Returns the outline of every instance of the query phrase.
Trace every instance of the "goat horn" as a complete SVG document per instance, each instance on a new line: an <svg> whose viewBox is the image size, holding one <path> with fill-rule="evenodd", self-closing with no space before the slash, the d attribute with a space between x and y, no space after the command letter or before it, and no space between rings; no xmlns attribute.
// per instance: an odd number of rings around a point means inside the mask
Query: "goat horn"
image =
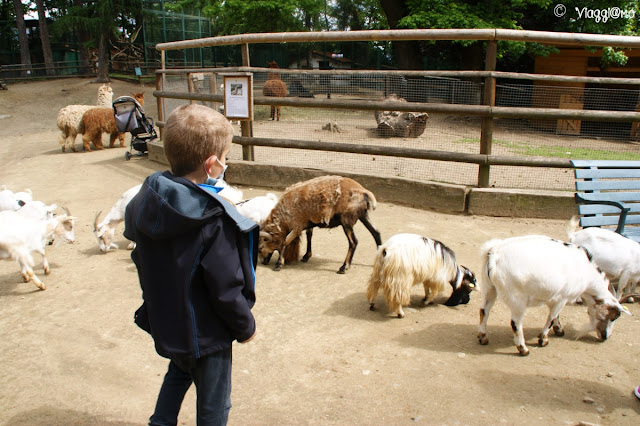
<svg viewBox="0 0 640 426"><path fill-rule="evenodd" d="M101 213L101 211L99 211L96 215L94 221L94 232L97 231L98 226L99 217Z"/></svg>
<svg viewBox="0 0 640 426"><path fill-rule="evenodd" d="M63 206L61 208L64 210L68 217L69 216L71 215L69 209Z"/></svg>
<svg viewBox="0 0 640 426"><path fill-rule="evenodd" d="M260 231L259 234L259 236L265 238L270 239L271 237L271 235L265 231Z"/></svg>

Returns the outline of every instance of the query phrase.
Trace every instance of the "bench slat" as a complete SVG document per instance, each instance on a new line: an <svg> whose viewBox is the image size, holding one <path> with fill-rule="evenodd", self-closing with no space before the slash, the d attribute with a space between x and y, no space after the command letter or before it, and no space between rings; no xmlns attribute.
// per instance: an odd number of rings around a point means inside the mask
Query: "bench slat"
<svg viewBox="0 0 640 426"><path fill-rule="evenodd" d="M592 226L617 226L619 219L618 215L612 216L607 216L600 215L596 216L584 216L580 218L580 222L581 226L585 227ZM629 225L640 225L640 217L634 218L631 216L627 216L625 227Z"/></svg>
<svg viewBox="0 0 640 426"><path fill-rule="evenodd" d="M636 179L640 178L640 169L627 169L622 168L618 169L575 169L575 175L576 179Z"/></svg>
<svg viewBox="0 0 640 426"><path fill-rule="evenodd" d="M597 193L579 193L580 196L588 201L609 201L626 202L630 204L634 202L640 202L640 192L601 192Z"/></svg>
<svg viewBox="0 0 640 426"><path fill-rule="evenodd" d="M638 180L606 180L584 181L576 181L576 188L578 191L619 190L633 190L640 189L640 179Z"/></svg>
<svg viewBox="0 0 640 426"><path fill-rule="evenodd" d="M570 160L574 168L585 168L589 167L608 168L638 168L640 163L640 162L632 160Z"/></svg>
<svg viewBox="0 0 640 426"><path fill-rule="evenodd" d="M621 210L617 207L613 206L598 204L592 204L584 203L578 205L578 210L580 215L610 214L619 215ZM640 212L640 204L636 203L632 204L626 204L625 202L625 207L631 208L630 209L629 215Z"/></svg>

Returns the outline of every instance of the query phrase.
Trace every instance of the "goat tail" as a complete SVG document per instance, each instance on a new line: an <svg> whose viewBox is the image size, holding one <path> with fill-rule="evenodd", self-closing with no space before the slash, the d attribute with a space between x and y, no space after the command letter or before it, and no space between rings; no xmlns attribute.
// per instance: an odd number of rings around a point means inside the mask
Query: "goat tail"
<svg viewBox="0 0 640 426"><path fill-rule="evenodd" d="M377 201L373 193L367 190L366 189L363 193L363 201L365 202L367 210L374 210L377 206Z"/></svg>
<svg viewBox="0 0 640 426"><path fill-rule="evenodd" d="M396 312L403 306L409 305L413 281L412 276L413 272L408 265L401 249L391 246L383 245L378 249L370 282L371 290L371 297L376 286L381 289L390 312Z"/></svg>
<svg viewBox="0 0 640 426"><path fill-rule="evenodd" d="M377 252L374 260L372 273L369 278L366 297L369 303L373 305L383 282L381 274L384 263L384 259L386 255L386 251L384 248L380 247Z"/></svg>
<svg viewBox="0 0 640 426"><path fill-rule="evenodd" d="M566 229L568 241L572 242L575 233L579 226L580 221L578 215L573 215L568 224Z"/></svg>
<svg viewBox="0 0 640 426"><path fill-rule="evenodd" d="M502 240L496 239L492 239L483 244L481 250L481 254L483 269L483 274L484 282L488 284L492 283L491 275L496 269L496 260L494 256L494 251L502 242Z"/></svg>
<svg viewBox="0 0 640 426"><path fill-rule="evenodd" d="M287 245L284 251L284 258L285 264L294 263L299 261L300 257L300 235L299 235L288 245Z"/></svg>

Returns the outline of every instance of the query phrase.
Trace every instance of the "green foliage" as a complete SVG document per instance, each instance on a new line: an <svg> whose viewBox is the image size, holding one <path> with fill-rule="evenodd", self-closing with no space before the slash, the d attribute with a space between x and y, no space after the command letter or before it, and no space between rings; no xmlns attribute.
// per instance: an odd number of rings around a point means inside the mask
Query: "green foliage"
<svg viewBox="0 0 640 426"><path fill-rule="evenodd" d="M99 0L80 2L80 5L72 4L66 8L66 14L57 16L51 27L53 34L60 35L67 31L73 31L78 28L87 31L92 37L89 47L96 47L99 35L104 34L108 40L114 40L118 38L122 31L133 32L137 24L135 18L139 16L142 6L142 0Z"/></svg>
<svg viewBox="0 0 640 426"><path fill-rule="evenodd" d="M377 29L388 29L388 24L385 16L380 6L379 0L336 0L334 4L330 7L330 14L335 20L336 26L338 30L354 30Z"/></svg>

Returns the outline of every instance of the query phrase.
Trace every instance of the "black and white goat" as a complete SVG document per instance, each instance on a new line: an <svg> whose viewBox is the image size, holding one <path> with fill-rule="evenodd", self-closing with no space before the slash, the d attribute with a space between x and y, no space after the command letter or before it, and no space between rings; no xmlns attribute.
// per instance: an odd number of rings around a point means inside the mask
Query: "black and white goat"
<svg viewBox="0 0 640 426"><path fill-rule="evenodd" d="M576 231L579 223L578 217L573 217L570 222L567 231L570 242L586 248L592 256L594 261L605 273L612 284L611 289L613 294L621 301L633 296L638 297L635 293L636 285L640 280L640 244L613 231L596 227L591 227Z"/></svg>
<svg viewBox="0 0 640 426"><path fill-rule="evenodd" d="M425 293L424 304L430 304L440 294L444 292L447 284L451 285L453 291L449 299L444 304L448 306L454 306L468 303L470 299L469 294L476 286L477 282L474 274L467 268L457 264L454 252L439 241L418 235L405 233L392 236L378 249L369 281L367 295L371 310L375 309L375 302L378 292L382 290L387 306L400 318L404 317L403 307L410 303L411 288L415 285L423 284Z"/></svg>
<svg viewBox="0 0 640 426"><path fill-rule="evenodd" d="M491 308L499 295L511 310L511 326L513 331L515 344L521 356L529 355L529 350L525 343L522 323L526 308L532 306L547 305L549 309L547 320L538 338L539 347L548 345L548 334L552 326L556 335L561 336L565 334L559 319L559 313L566 304L580 297L587 305L590 324L584 331L596 331L601 341L606 340L611 334L614 322L622 312L630 314L608 290L609 283L604 273L592 261L588 252L577 245L538 235L531 235L500 240L496 239L483 244L483 279L481 283L483 298L480 310L480 319L478 336L479 342L484 345L488 343L486 327Z"/></svg>
<svg viewBox="0 0 640 426"><path fill-rule="evenodd" d="M45 252L45 245L55 236L59 236L69 242L74 242L75 238L74 231L74 217L65 209L66 214L58 215L50 219L43 220L21 215L14 211L6 211L0 212L0 259L13 259L19 262L21 269L21 273L25 282L33 281L37 287L42 290L46 288L44 284L33 272L34 260L31 253L35 251L41 254L43 261L43 267L45 274L50 274L50 267Z"/></svg>

